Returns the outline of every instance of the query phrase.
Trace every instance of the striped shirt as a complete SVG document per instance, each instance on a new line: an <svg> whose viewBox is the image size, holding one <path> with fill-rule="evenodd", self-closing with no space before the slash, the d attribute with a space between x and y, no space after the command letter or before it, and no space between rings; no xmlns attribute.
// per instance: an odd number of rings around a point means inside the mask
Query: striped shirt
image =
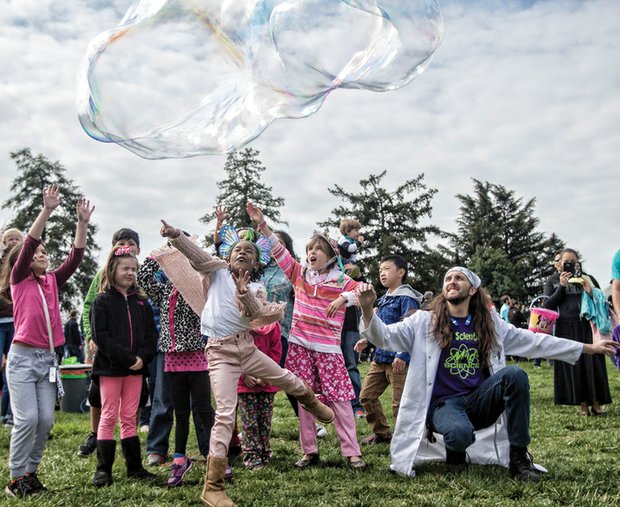
<svg viewBox="0 0 620 507"><path fill-rule="evenodd" d="M313 351L329 353L342 354L340 343L345 311L345 306L350 306L355 303L355 297L352 292L360 284L344 274L336 267L331 269L329 273L317 276L309 276L309 269L305 274L302 267L279 242L275 234L270 237L272 244L272 255L278 265L292 283L295 293L295 301L291 328L289 336L289 343L295 343ZM327 317L327 307L341 295L347 299L347 305L343 305L331 318ZM337 281L342 276L342 282Z"/></svg>

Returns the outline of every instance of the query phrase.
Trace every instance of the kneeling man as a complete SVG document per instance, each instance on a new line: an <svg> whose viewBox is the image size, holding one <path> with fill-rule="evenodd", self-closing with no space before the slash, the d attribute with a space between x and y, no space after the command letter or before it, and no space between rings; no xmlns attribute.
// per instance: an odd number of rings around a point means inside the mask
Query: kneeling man
<svg viewBox="0 0 620 507"><path fill-rule="evenodd" d="M377 295L370 284L362 284L358 289L359 304L362 310L361 335L376 346L393 351L408 351L412 356L391 448L392 470L411 477L415 475L414 464L424 460L423 455L434 443L433 432L443 435L446 462L450 468L459 469L466 467L468 454L471 462L508 464L511 475L517 479L534 482L540 479L539 471L533 466L527 447L529 443L530 394L527 374L517 366L505 366L506 355L536 358L540 357L575 363L581 354L612 354L618 344L609 340L586 344L516 328L500 319L498 314L490 309L484 296L480 278L467 268L453 267L446 273L441 294L434 299L428 312L420 311L398 323L386 325L375 316L372 307ZM493 426L504 412L509 446L487 445L476 441L476 431ZM497 432L490 431L486 434L492 439L497 439Z"/></svg>

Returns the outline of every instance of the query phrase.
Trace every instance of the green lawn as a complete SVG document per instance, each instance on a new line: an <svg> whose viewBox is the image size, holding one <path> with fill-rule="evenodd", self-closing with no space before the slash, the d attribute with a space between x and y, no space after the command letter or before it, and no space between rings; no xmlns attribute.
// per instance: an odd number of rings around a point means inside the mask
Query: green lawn
<svg viewBox="0 0 620 507"><path fill-rule="evenodd" d="M555 506L559 505L603 507L620 505L620 406L609 406L605 417L583 417L578 414L578 407L555 407L552 402L553 374L548 365L537 371L528 363L520 363L529 374L532 392L531 451L537 460L551 471L540 484L523 484L510 479L506 470L500 467L474 466L459 476L445 476L442 464L430 464L420 467L416 479L407 479L389 474L388 445L379 444L363 451L369 466L363 473L349 470L340 456L334 430L330 427L328 436L320 442L321 467L298 471L291 465L300 455L297 437L297 422L285 396L281 393L277 395L272 440L274 455L271 468L260 471L245 471L238 461L235 465L235 478L228 488L229 495L241 507L334 506L338 507L473 506ZM2 498L2 505L70 506L137 505L149 506L172 505L201 505L199 494L205 469L203 464L196 465L187 475L184 485L174 490L166 489L167 468L157 469L158 481L155 485L125 480L123 459L117 454L113 487L97 490L90 485L95 466L95 458L79 459L75 451L89 429L88 415L58 413L57 421L40 470L40 477L50 491L25 500ZM0 426L1 477L8 482L8 454L10 430ZM613 399L620 404L620 373L607 363ZM360 439L368 433L366 421L357 421ZM190 439L190 454L197 454L194 435Z"/></svg>

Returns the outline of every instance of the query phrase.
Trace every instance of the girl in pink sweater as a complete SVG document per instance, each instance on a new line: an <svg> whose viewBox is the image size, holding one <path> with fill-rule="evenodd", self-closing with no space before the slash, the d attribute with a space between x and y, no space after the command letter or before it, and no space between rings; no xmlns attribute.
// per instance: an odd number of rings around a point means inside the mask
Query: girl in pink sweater
<svg viewBox="0 0 620 507"><path fill-rule="evenodd" d="M93 210L86 199L79 199L76 206L77 222L75 241L69 257L55 270L48 272L49 258L41 239L46 224L53 211L62 203L57 186L49 186L43 190L43 208L32 225L24 242L14 247L4 265L0 277L0 295L13 301L15 332L6 367L14 419L10 448L9 465L11 480L6 488L6 493L14 497L23 497L45 489L38 478L37 472L49 434L53 425L57 391L57 369L56 358L53 348L65 344L59 308L58 290L63 286L78 267L84 255L88 223Z"/></svg>
<svg viewBox="0 0 620 507"><path fill-rule="evenodd" d="M295 302L291 329L289 335L289 348L285 366L314 389L318 398L333 409L335 416L334 423L343 455L354 469L365 468L357 438L355 421L350 402L354 397L354 392L345 364L340 345L340 340L346 306L354 305L356 301L353 292L359 284L343 273L337 264L338 252L322 234L315 234L306 246L307 266L302 267L281 244L266 224L262 211L249 201L246 209L249 216L256 224L257 229L267 236L272 244L272 256L294 286ZM299 468L317 465L319 458L314 417L302 408L299 412L300 426L300 439L304 456L294 464Z"/></svg>

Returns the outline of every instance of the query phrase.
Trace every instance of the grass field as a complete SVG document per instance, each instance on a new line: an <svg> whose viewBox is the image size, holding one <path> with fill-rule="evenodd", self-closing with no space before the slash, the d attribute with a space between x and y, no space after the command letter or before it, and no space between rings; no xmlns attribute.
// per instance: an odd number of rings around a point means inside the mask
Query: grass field
<svg viewBox="0 0 620 507"><path fill-rule="evenodd" d="M245 471L238 460L235 464L235 479L228 487L229 496L241 507L273 507L332 506L337 507L474 506L582 506L603 507L620 505L620 405L608 405L605 417L583 417L578 414L578 407L555 406L552 401L553 375L548 365L537 371L528 363L518 363L529 373L532 395L531 426L532 442L530 448L536 460L550 471L539 484L523 484L510 479L506 470L500 467L472 466L460 476L445 475L442 463L421 466L415 479L406 479L389 473L388 445L380 444L362 450L369 466L363 473L349 470L340 456L334 430L330 427L328 436L320 441L321 466L308 470L297 470L291 465L300 455L297 437L297 422L284 394L277 394L272 441L274 455L271 467L260 471ZM75 452L89 429L88 415L57 413L57 421L38 474L49 491L24 500L0 496L0 505L72 506L132 506L201 505L199 494L205 469L203 464L196 464L181 487L169 491L165 486L168 467L155 469L159 479L150 485L124 479L124 463L118 451L114 472L115 483L111 487L97 490L90 483L95 467L95 458L80 459ZM0 427L0 476L7 482L9 474L7 467L10 431L7 427ZM620 373L607 363L613 399L620 404ZM358 421L358 434L360 438L368 434L366 421ZM195 439L191 434L189 444L190 454L197 454ZM361 365L362 374L366 371L366 365Z"/></svg>

